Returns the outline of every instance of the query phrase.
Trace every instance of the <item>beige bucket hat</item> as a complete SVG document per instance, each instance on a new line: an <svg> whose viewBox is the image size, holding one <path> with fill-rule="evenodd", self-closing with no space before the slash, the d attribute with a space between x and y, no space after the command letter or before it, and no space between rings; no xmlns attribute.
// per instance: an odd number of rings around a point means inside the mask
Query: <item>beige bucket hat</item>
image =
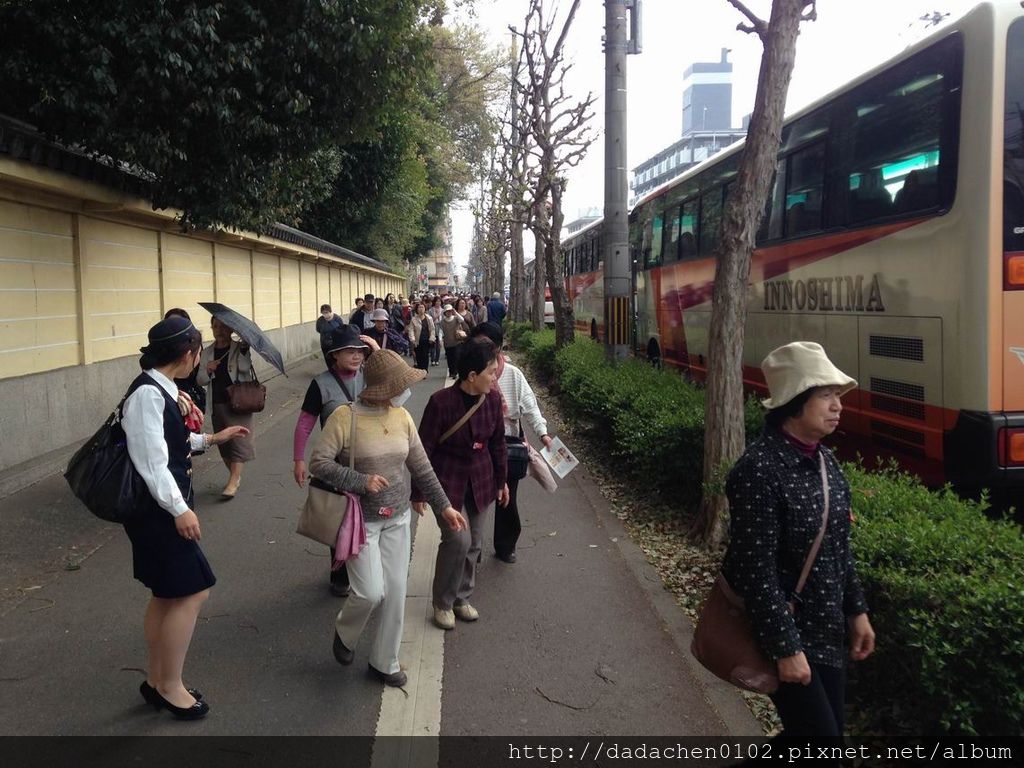
<svg viewBox="0 0 1024 768"><path fill-rule="evenodd" d="M766 356L761 366L771 397L762 401L762 405L769 410L781 407L803 392L814 387L839 386L843 395L857 386L857 382L837 368L828 358L822 346L814 342L798 341L777 348Z"/></svg>
<svg viewBox="0 0 1024 768"><path fill-rule="evenodd" d="M366 385L360 394L360 399L379 401L388 400L400 394L414 383L421 381L427 375L425 370L412 368L394 351L387 349L374 351L364 364L363 371Z"/></svg>

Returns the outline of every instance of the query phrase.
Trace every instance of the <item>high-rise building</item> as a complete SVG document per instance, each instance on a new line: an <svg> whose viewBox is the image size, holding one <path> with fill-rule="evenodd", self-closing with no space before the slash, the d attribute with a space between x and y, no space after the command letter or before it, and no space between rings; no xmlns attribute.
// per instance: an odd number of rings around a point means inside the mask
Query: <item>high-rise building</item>
<svg viewBox="0 0 1024 768"><path fill-rule="evenodd" d="M745 137L748 118L744 119L742 128L731 128L732 100L732 65L728 60L729 49L722 48L720 62L694 63L683 72L682 124L681 138L633 168L630 182L631 202L714 154L721 149Z"/></svg>
<svg viewBox="0 0 1024 768"><path fill-rule="evenodd" d="M438 229L438 239L442 242L440 246L428 252L426 259L418 265L418 290L427 290L437 293L443 293L452 289L451 257L451 222L449 217Z"/></svg>

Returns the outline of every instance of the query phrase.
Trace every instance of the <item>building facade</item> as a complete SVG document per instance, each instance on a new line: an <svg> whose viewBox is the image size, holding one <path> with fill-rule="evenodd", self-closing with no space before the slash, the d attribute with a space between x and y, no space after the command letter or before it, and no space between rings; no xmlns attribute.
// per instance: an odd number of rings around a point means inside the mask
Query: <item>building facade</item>
<svg viewBox="0 0 1024 768"><path fill-rule="evenodd" d="M645 160L633 169L630 184L631 202L746 136L747 118L739 129L731 127L732 100L732 64L727 60L729 49L722 49L720 62L694 63L683 72L682 124L681 139Z"/></svg>

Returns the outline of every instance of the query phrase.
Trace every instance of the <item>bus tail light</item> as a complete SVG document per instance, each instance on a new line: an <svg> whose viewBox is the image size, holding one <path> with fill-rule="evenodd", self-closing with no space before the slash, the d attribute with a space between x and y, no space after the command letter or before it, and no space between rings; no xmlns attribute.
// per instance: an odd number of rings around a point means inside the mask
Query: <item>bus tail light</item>
<svg viewBox="0 0 1024 768"><path fill-rule="evenodd" d="M1004 261L1005 265L1004 272L1004 290L1024 290L1024 253L1018 252L1005 254Z"/></svg>
<svg viewBox="0 0 1024 768"><path fill-rule="evenodd" d="M999 464L1005 467L1024 466L1024 428L1005 428L998 431L998 442Z"/></svg>

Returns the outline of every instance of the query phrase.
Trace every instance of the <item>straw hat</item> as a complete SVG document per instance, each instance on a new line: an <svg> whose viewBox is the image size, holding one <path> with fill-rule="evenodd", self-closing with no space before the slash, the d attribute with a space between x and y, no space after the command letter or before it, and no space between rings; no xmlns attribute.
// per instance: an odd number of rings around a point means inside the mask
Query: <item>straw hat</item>
<svg viewBox="0 0 1024 768"><path fill-rule="evenodd" d="M427 373L425 370L412 368L394 351L387 349L372 352L363 367L365 386L360 395L360 399L380 401L388 400L400 394L411 385L424 379Z"/></svg>
<svg viewBox="0 0 1024 768"><path fill-rule="evenodd" d="M857 386L857 382L837 368L827 357L822 346L814 342L798 341L774 349L763 361L761 367L771 396L762 402L763 406L770 410L781 407L803 392L814 387L837 386L841 388L841 395Z"/></svg>
<svg viewBox="0 0 1024 768"><path fill-rule="evenodd" d="M389 321L390 317L386 309L375 309L372 314L372 320L375 321L380 320Z"/></svg>

